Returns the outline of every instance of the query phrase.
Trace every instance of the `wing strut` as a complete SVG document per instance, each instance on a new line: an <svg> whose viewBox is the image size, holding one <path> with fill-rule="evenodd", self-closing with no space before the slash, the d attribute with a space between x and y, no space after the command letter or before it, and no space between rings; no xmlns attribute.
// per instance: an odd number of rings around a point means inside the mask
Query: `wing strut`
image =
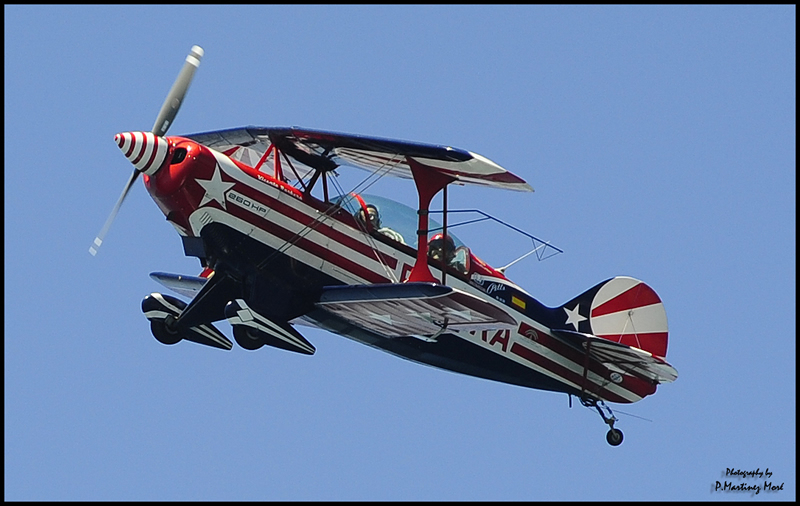
<svg viewBox="0 0 800 506"><path fill-rule="evenodd" d="M417 257L407 281L412 282L438 282L431 273L427 262L428 242L427 238L428 230L428 218L430 203L433 197L450 183L456 180L453 177L434 170L418 162L408 155L406 159L411 170L418 191L419 205L418 213L419 219Z"/></svg>
<svg viewBox="0 0 800 506"><path fill-rule="evenodd" d="M584 360L583 375L581 387L581 399L585 398L586 388L588 383L587 379L590 359L590 353L591 341L587 340L586 344L586 348L584 356Z"/></svg>
<svg viewBox="0 0 800 506"><path fill-rule="evenodd" d="M444 240L443 239L442 244L441 266L442 272L441 284L446 284L446 276L447 266L446 259L448 258L447 253L447 249L448 241ZM442 233L443 237L447 237L447 183L443 189L443 216Z"/></svg>

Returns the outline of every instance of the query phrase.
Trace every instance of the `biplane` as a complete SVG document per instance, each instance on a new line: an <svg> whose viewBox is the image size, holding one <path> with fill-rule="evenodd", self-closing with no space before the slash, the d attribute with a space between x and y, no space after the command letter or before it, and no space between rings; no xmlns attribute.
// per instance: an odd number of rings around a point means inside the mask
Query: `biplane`
<svg viewBox="0 0 800 506"><path fill-rule="evenodd" d="M196 276L154 272L150 277L189 301L156 292L145 297L141 307L158 342L171 345L184 340L226 350L234 345L214 324L227 319L237 344L248 351L267 345L311 356L316 348L302 333L303 326L317 327L415 362L486 379L570 395L597 411L608 426L607 443L618 446L624 438L607 403L632 403L654 393L659 384L676 380L677 372L666 360L668 332L664 306L654 290L639 280L622 276L608 279L557 308L543 305L505 275L505 269L489 266L448 230L447 188L452 185L476 185L503 190L529 192L533 189L522 179L481 155L452 147L298 128L244 127L180 136L166 136L204 53L194 45L150 132L135 131L116 134L115 142L135 168L107 221L89 250L94 256L132 185L141 175L146 189L181 238L185 255L198 258L203 272ZM348 166L366 170L370 177L394 176L414 181L418 198L415 208L358 190L344 191L336 182L336 171ZM441 191L441 224L432 218L431 201ZM538 253L559 249L530 235Z"/></svg>

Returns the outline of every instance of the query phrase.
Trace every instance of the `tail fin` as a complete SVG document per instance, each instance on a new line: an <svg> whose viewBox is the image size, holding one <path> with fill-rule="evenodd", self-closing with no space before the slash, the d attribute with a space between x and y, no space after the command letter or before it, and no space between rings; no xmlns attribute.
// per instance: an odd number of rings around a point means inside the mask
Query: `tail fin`
<svg viewBox="0 0 800 506"><path fill-rule="evenodd" d="M641 349L664 358L667 352L668 330L666 314L661 300L652 288L637 279L623 276L618 276L605 281L588 290L555 310L556 318L563 318L564 323L556 327L591 334L612 341Z"/></svg>

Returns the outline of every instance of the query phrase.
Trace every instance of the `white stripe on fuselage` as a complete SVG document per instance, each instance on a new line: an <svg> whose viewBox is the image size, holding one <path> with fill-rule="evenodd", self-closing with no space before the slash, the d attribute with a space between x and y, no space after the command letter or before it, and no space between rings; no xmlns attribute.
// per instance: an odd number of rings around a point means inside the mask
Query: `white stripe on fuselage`
<svg viewBox="0 0 800 506"><path fill-rule="evenodd" d="M273 185L256 179L240 170L224 155L215 152L220 167L229 176L253 189L270 197L306 216L311 225L307 225L271 209L262 202L247 206L234 200L226 199L230 202L297 235L341 256L349 259L389 281L393 278L399 279L402 269L401 262L393 270L380 262L376 249L385 256L396 257L396 251L391 247L375 241L365 242L367 235L330 217L310 206L294 195ZM331 228L352 240L364 244L368 255L354 250L332 239L324 232L327 228ZM276 249L285 244L285 240L270 234L276 242L267 243ZM309 265L318 268L318 260L327 260L316 257ZM340 279L344 282L351 283L354 273L347 273L348 280ZM325 272L339 279L332 271ZM270 210L261 212L260 206ZM295 245L289 249L295 249L300 247ZM356 275L362 282L366 281ZM307 252L307 255L316 256ZM258 231L261 227L255 227Z"/></svg>

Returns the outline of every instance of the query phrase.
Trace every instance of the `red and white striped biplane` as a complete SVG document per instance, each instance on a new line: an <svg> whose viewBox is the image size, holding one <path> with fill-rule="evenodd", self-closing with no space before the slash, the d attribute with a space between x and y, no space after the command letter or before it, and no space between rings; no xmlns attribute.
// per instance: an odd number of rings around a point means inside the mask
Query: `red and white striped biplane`
<svg viewBox="0 0 800 506"><path fill-rule="evenodd" d="M488 266L448 231L447 187L451 184L471 184L517 191L533 191L525 181L478 154L450 147L304 129L248 127L183 136L166 136L202 56L202 49L194 45L150 132L118 133L115 142L136 168L90 252L95 254L126 195L141 172L147 190L180 235L186 255L199 258L204 271L197 277L153 272L152 278L190 301L158 293L149 294L141 304L156 340L168 345L184 340L229 350L233 343L213 325L224 319L232 325L234 340L249 351L268 345L309 355L316 350L296 327L309 324L416 362L500 382L575 395L586 406L595 408L608 426L607 441L618 446L623 437L606 402L633 403L655 392L658 384L676 380L677 372L667 361L667 319L661 300L649 286L631 277L617 277L604 281L560 307L546 307L505 276L505 269ZM343 165L366 169L372 178L387 175L413 179L419 196L415 209L379 196L337 191L333 171ZM442 191L441 226L429 218L431 200ZM529 234L537 253L561 251Z"/></svg>

